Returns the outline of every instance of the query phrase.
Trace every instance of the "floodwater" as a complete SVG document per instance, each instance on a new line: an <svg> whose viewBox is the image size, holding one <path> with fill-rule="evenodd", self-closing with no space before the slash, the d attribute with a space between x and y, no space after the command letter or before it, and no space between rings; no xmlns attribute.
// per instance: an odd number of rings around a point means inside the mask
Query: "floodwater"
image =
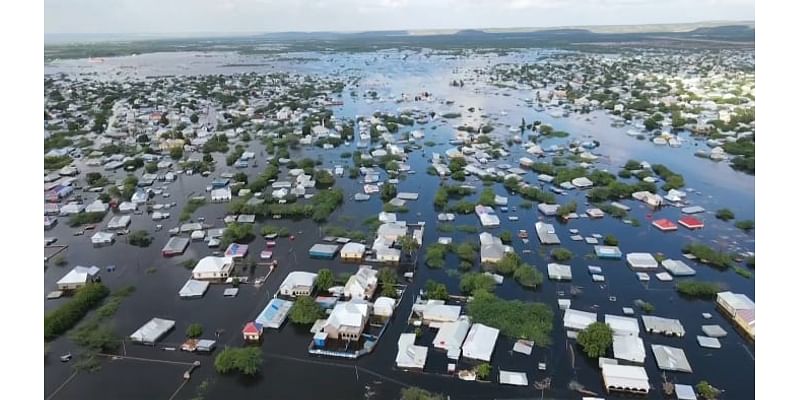
<svg viewBox="0 0 800 400"><path fill-rule="evenodd" d="M754 177L734 171L728 166L692 156L696 148L706 148L687 136L683 148L662 147L624 135L627 128L612 128L602 112L556 119L527 107L522 99L536 97L534 92L493 88L475 80L473 70L502 62L535 61L547 53L533 52L502 57L485 55L465 57L389 52L346 55L300 55L316 60L297 62L225 53L193 54L188 53L154 54L108 59L98 64L84 60L58 61L45 66L45 73L89 74L91 79L124 79L158 75L221 74L280 71L362 77L357 88L346 87L342 95L343 105L332 109L339 119L408 107L440 113L458 111L463 117L414 126L439 145L412 152L408 161L416 173L401 178L398 191L419 192L419 200L407 202L409 212L399 216L410 222L425 221L424 245L434 244L439 236L452 236L455 242L477 239L477 234L437 232L433 198L441 179L425 173L432 152L444 153L457 125L478 122L486 114L499 133L508 132L508 127L539 120L571 133L571 138L545 140L544 147L576 138L593 138L602 144L593 152L602 156L596 165L614 172L630 158L666 165L685 177L691 203L705 207L704 230L662 233L649 225L649 209L632 200L625 201L642 224L638 228L609 217L599 220L580 219L564 224L553 221L564 246L572 251L573 282L559 283L547 280L539 290L525 290L510 278L495 291L500 298L548 303L556 313L550 347L536 346L531 357L510 352L514 341L500 337L493 356L494 368L527 372L530 383L550 376L553 385L543 398L580 398L568 385L573 380L609 399L618 397L604 394L597 362L587 359L573 341L567 341L556 302L560 291L569 294L572 286L583 290L572 298L572 308L606 314L622 315L622 307L631 307L637 298L655 305L655 315L680 319L688 334L682 339L642 333L647 353L645 366L653 389L649 398L661 398L661 372L657 367L649 345L662 344L683 348L693 369L693 374L667 372L669 381L694 385L702 379L725 390L725 399L754 398L754 345L743 339L709 301L678 297L673 282L640 282L624 262L584 258L594 250L590 244L569 241L569 229L579 229L582 236L615 234L624 253L644 251L682 260L680 248L692 239L731 251L755 251L754 237L714 218L713 211L724 206L734 211L738 219L754 219ZM113 322L118 334L126 337L153 316L176 320L176 328L155 347L126 345L127 356L181 362L202 361L191 380L181 388L184 365L128 359L104 361L100 372L80 373L60 389L72 373L71 364L58 362L58 355L80 351L64 336L53 342L45 362L45 395L57 399L97 399L194 398L201 382L209 381L206 399L398 398L401 387L412 385L448 394L454 399L539 398L542 393L530 387L521 388L488 383L465 382L443 375L444 356L430 349L428 367L422 374L394 369L398 335L413 330L405 324L413 297L429 278L445 283L451 293L458 293L458 259L450 254L447 267L436 271L420 264L413 282L374 353L355 361L311 357L305 352L312 335L288 323L279 331L268 330L263 342L264 366L259 377L220 376L213 371L213 356L164 351L160 347L179 345L189 323L200 322L207 333L223 328L218 345L241 346L240 327L260 312L289 271L329 267L335 272L355 272L356 265L308 258L307 249L322 238L317 224L310 221L272 220L267 223L288 226L297 239L279 239L274 254L280 266L261 288L242 284L238 298L222 298L223 286L213 284L202 299L182 300L176 295L190 274L180 263L212 253L203 243L192 243L184 256L166 259L159 255L184 201L195 193L202 193L210 178L182 175L168 187L171 197L156 202L179 202L168 221L154 222L146 216L135 216L130 229L153 229L158 222L164 225L149 248L142 249L120 242L106 248L92 249L88 236L74 236L64 220L44 235L59 237L58 244L67 244L68 267L49 266L45 273L44 294L54 289L56 281L74 265L118 266L114 272L101 272L104 283L113 289L135 284L137 293L125 299ZM336 179L349 199L328 220L333 224L358 229L364 220L382 210L378 195L367 202L354 202L351 196L361 190L361 182L344 177ZM754 280L684 260L697 271L696 279L722 282L728 289L755 298ZM509 196L509 213L499 213L503 226L490 232L529 230L542 217L536 209L519 208L522 198ZM308 146L293 152L292 158L321 158L325 167L350 164L338 154L356 149L354 143L330 151ZM719 324L729 333L718 350L700 349L695 340L703 324ZM546 273L546 258L535 237L526 245L515 237L513 245L525 261ZM382 98L431 92L436 102L370 102L348 93L375 90ZM211 203L194 213L220 228L226 205ZM589 264L603 267L606 284L593 283L586 269ZM579 210L585 209L584 194L574 191L558 199L562 203L578 197ZM475 215L457 215L454 225L479 225ZM266 243L258 236L251 244L250 257L256 257ZM654 215L676 220L681 211L667 207ZM514 165L523 154L517 148L502 162ZM250 145L263 167L262 145L254 140ZM229 170L222 155L217 155L217 174ZM433 334L427 331L417 343L430 346ZM464 88L448 86L453 79L465 79ZM46 311L58 306L64 299L46 302ZM498 183L493 188L498 195L509 195ZM262 169L249 167L246 171L252 178ZM538 362L546 362L547 371L537 370ZM709 321L700 317L705 311L714 315ZM518 215L519 221L507 221L509 215ZM481 190L482 182L467 179ZM525 180L532 183L536 177L528 173ZM267 273L261 266L253 276Z"/></svg>

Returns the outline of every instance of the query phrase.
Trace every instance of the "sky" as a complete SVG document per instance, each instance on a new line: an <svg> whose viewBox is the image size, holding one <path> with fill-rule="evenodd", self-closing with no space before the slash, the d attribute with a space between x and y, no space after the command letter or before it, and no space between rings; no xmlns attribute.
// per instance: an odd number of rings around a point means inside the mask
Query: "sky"
<svg viewBox="0 0 800 400"><path fill-rule="evenodd" d="M602 25L628 25L729 20L755 20L755 0L44 0L45 34L67 33L165 34L170 33L327 31L458 29Z"/></svg>

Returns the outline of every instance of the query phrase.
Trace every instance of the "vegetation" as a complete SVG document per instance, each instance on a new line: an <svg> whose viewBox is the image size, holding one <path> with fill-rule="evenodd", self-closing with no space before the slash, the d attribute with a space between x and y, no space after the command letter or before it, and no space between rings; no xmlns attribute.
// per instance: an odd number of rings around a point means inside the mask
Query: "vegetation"
<svg viewBox="0 0 800 400"><path fill-rule="evenodd" d="M740 267L736 266L738 267L734 267L734 271L739 275L743 277L748 279L752 278L753 274L752 272L744 268Z"/></svg>
<svg viewBox="0 0 800 400"><path fill-rule="evenodd" d="M254 236L252 232L253 228L252 224L234 222L228 225L225 229L222 236L221 245L222 247L226 247L232 243L236 243L245 244L252 240Z"/></svg>
<svg viewBox="0 0 800 400"><path fill-rule="evenodd" d="M487 292L494 291L496 283L493 277L482 273L472 272L468 272L463 274L460 281L460 288L462 292L468 295L482 291Z"/></svg>
<svg viewBox="0 0 800 400"><path fill-rule="evenodd" d="M735 265L733 258L728 254L716 251L705 245L697 243L690 243L683 248L683 252L694 255L699 261L719 268L726 269Z"/></svg>
<svg viewBox="0 0 800 400"><path fill-rule="evenodd" d="M68 224L69 226L74 227L87 224L93 224L101 222L105 216L106 212L81 212L70 217Z"/></svg>
<svg viewBox="0 0 800 400"><path fill-rule="evenodd" d="M755 226L755 224L753 220L740 220L735 223L735 226L740 229L746 232L749 232L753 230Z"/></svg>
<svg viewBox="0 0 800 400"><path fill-rule="evenodd" d="M735 218L735 214L730 209L724 208L716 211L716 218L721 219L719 220L727 221L731 220Z"/></svg>
<svg viewBox="0 0 800 400"><path fill-rule="evenodd" d="M489 377L491 373L492 368L490 364L488 363L481 363L476 367L475 371L477 379L482 380L487 380Z"/></svg>
<svg viewBox="0 0 800 400"><path fill-rule="evenodd" d="M215 359L214 366L218 373L225 374L232 372L237 371L243 374L251 376L257 374L260 370L263 362L261 349L257 347L235 348L227 347L219 353Z"/></svg>
<svg viewBox="0 0 800 400"><path fill-rule="evenodd" d="M401 389L401 400L444 400L447 398L441 394L432 393L423 389L415 387L409 387Z"/></svg>
<svg viewBox="0 0 800 400"><path fill-rule="evenodd" d="M286 237L290 235L288 228L275 225L271 225L267 224L267 225L262 226L261 235L264 236L275 234L279 237Z"/></svg>
<svg viewBox="0 0 800 400"><path fill-rule="evenodd" d="M652 166L652 170L660 177L666 182L662 187L665 191L669 191L671 189L679 189L685 186L684 179L682 175L675 173L665 166L661 164L656 164Z"/></svg>
<svg viewBox="0 0 800 400"><path fill-rule="evenodd" d="M184 222L190 219L195 211L201 207L206 204L205 199L195 198L191 198L186 204L182 210L179 218L180 222Z"/></svg>
<svg viewBox="0 0 800 400"><path fill-rule="evenodd" d="M436 243L427 247L425 258L425 262L429 267L434 268L442 268L445 263L445 258L450 249L449 245L439 244L441 243Z"/></svg>
<svg viewBox="0 0 800 400"><path fill-rule="evenodd" d="M499 237L504 244L509 244L511 243L513 239L513 234L509 231L507 230L502 232L499 236Z"/></svg>
<svg viewBox="0 0 800 400"><path fill-rule="evenodd" d="M442 283L431 280L427 280L425 287L425 292L428 299L447 300L449 296L446 286Z"/></svg>
<svg viewBox="0 0 800 400"><path fill-rule="evenodd" d="M617 246L619 245L619 241L614 235L608 234L610 235L606 235L603 239L603 243L606 245L611 246Z"/></svg>
<svg viewBox="0 0 800 400"><path fill-rule="evenodd" d="M56 309L46 314L44 318L44 334L45 340L50 340L54 339L76 325L89 311L95 307L109 294L109 290L103 285L99 283L91 283L78 290L73 298Z"/></svg>
<svg viewBox="0 0 800 400"><path fill-rule="evenodd" d="M723 291L719 284L712 282L707 282L692 280L680 281L676 286L678 292L686 296L701 298L713 298L717 293Z"/></svg>
<svg viewBox="0 0 800 400"><path fill-rule="evenodd" d="M613 340L613 331L607 323L596 322L591 324L585 329L580 332L577 337L577 342L588 356L592 358L597 358L605 355Z"/></svg>
<svg viewBox="0 0 800 400"><path fill-rule="evenodd" d="M516 281L521 285L525 287L529 287L533 288L541 285L544 279L544 275L540 271L534 267L527 264L522 264L515 269L513 276Z"/></svg>
<svg viewBox="0 0 800 400"><path fill-rule="evenodd" d="M335 179L329 171L322 169L315 171L314 175L315 185L316 189L323 189L331 187L335 184Z"/></svg>
<svg viewBox="0 0 800 400"><path fill-rule="evenodd" d="M327 268L323 268L317 271L317 277L315 283L315 288L320 291L326 291L335 284L334 280L334 276L331 270Z"/></svg>
<svg viewBox="0 0 800 400"><path fill-rule="evenodd" d="M695 387L699 395L703 398L707 400L716 400L721 393L721 391L711 385L705 380L701 380Z"/></svg>
<svg viewBox="0 0 800 400"><path fill-rule="evenodd" d="M187 328L185 333L187 338L194 339L199 338L203 333L203 328L201 324L197 323L191 323Z"/></svg>
<svg viewBox="0 0 800 400"><path fill-rule="evenodd" d="M477 257L478 253L476 249L477 246L473 243L469 242L463 242L458 245L455 249L456 254L458 255L459 259L467 261L473 261Z"/></svg>
<svg viewBox="0 0 800 400"><path fill-rule="evenodd" d="M574 200L559 206L556 212L557 215L563 219L566 219L567 216L572 213L576 212L577 208L577 204Z"/></svg>
<svg viewBox="0 0 800 400"><path fill-rule="evenodd" d="M397 196L397 190L396 185L390 183L386 183L381 187L380 196L383 202L387 202L393 199Z"/></svg>
<svg viewBox="0 0 800 400"><path fill-rule="evenodd" d="M64 155L66 156L48 156L44 157L44 166L45 170L54 170L62 168L72 163L72 157Z"/></svg>
<svg viewBox="0 0 800 400"><path fill-rule="evenodd" d="M571 259L573 255L572 254L568 249L559 247L552 250L550 254L553 259L560 262L567 261Z"/></svg>
<svg viewBox="0 0 800 400"><path fill-rule="evenodd" d="M128 235L128 243L135 246L142 247L148 247L152 242L153 238L148 231L144 230L138 230L133 232Z"/></svg>
<svg viewBox="0 0 800 400"><path fill-rule="evenodd" d="M377 275L378 281L382 288L380 294L387 297L396 298L397 294L395 286L397 283L397 274L395 270L389 267L384 267L379 270Z"/></svg>
<svg viewBox="0 0 800 400"><path fill-rule="evenodd" d="M487 188L483 190L483 191L480 195L478 202L478 204L480 204L486 206L493 206L495 203L495 192L491 189L493 188Z"/></svg>
<svg viewBox="0 0 800 400"><path fill-rule="evenodd" d="M650 314L654 312L655 310L655 306L654 306L650 303L646 302L642 302L640 305L642 311L648 314Z"/></svg>
<svg viewBox="0 0 800 400"><path fill-rule="evenodd" d="M517 300L509 301L498 298L492 294L485 291L480 290L475 293L472 301L467 305L467 312L474 322L484 324L498 328L502 334L512 337L532 340L542 346L548 346L551 342L550 336L553 326L553 312L548 304L540 303L530 303Z"/></svg>
<svg viewBox="0 0 800 400"><path fill-rule="evenodd" d="M300 296L295 301L289 313L289 318L292 323L305 325L309 324L313 324L316 320L321 318L325 315L323 310L315 301L311 296Z"/></svg>

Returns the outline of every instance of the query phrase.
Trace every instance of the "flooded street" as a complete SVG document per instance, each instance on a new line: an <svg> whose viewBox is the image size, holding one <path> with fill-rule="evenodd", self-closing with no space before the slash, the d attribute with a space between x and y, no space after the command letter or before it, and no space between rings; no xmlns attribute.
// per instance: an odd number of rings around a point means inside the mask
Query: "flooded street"
<svg viewBox="0 0 800 400"><path fill-rule="evenodd" d="M688 203L706 208L704 230L661 232L649 223L656 218L679 219L680 208L670 206L655 212L636 200L624 201L632 208L628 217L640 220L638 228L609 216L601 219L580 218L564 223L521 205L524 200L497 182L491 186L496 194L508 197L508 213L498 212L502 226L488 231L495 235L507 230L515 234L512 245L525 262L546 273L549 249L544 249L533 236L527 245L515 236L520 229L535 233L534 223L541 220L554 224L563 245L573 253L571 283L547 280L536 290L526 289L509 277L494 291L499 298L547 303L556 313L550 347L535 346L531 357L511 352L515 340L500 336L491 363L505 370L525 371L531 383L550 377L553 382L542 398L579 398L568 386L574 381L608 399L628 397L605 394L599 368L566 334L556 299L578 287L580 293L571 297L571 308L606 314L623 315L622 307L632 307L636 299L644 299L655 307L654 315L679 319L688 333L683 339L643 333L647 354L645 365L653 389L647 398L663 398L661 374L649 345L660 344L683 348L695 373L666 373L674 383L694 384L702 378L725 390L727 399L754 398L755 349L716 308L713 301L682 298L675 290L675 282L639 281L623 260L596 260L592 244L568 240L573 228L585 237L596 234L617 236L622 253L638 252L661 253L668 258L681 259L697 271L696 280L719 282L728 290L755 298L754 280L684 259L680 250L692 240L731 252L755 252L755 237L713 217L714 210L729 208L740 219L755 219L755 177L734 170L727 164L693 156L705 143L681 131L684 145L676 149L626 135L629 126L615 128L603 110L557 118L528 106L525 100L536 96L531 91L491 86L477 71L502 63L538 62L550 51L531 51L504 55L488 54L458 55L386 51L371 53L295 54L305 62L226 53L159 53L104 59L102 63L88 63L86 59L57 61L45 65L45 75L62 73L96 80L122 80L164 75L202 75L283 72L337 77L349 82L341 94L342 105L330 107L338 120L407 108L442 114L459 111L460 118L436 118L426 124L400 128L400 133L420 129L433 144L409 153L407 162L415 173L401 175L397 191L419 193L419 199L407 202L408 212L397 216L411 223L422 221L426 226L421 254L441 236L452 236L454 243L478 239L475 233L437 231L437 212L433 208L434 196L443 179L426 173L432 154L446 152L458 126L492 122L495 135L513 135L508 128L537 120L572 134L567 138L542 139L542 148L578 139L598 141L596 168L615 172L630 159L665 165L685 178ZM288 322L279 330L267 330L262 344L264 365L258 377L222 376L213 371L214 353L207 355L160 350L169 346L180 347L187 325L200 322L208 332L222 330L217 347L242 345L241 327L260 313L290 271L329 268L335 273L357 271L357 264L309 258L308 249L323 237L319 224L309 220L258 220L254 232L266 223L289 228L295 239L279 238L272 257L280 264L261 288L243 283L236 298L223 297L224 285L211 285L202 299L184 300L177 294L191 274L182 264L213 253L203 242L193 242L182 256L166 259L160 254L187 198L206 193L209 177L181 174L168 187L170 198L155 197L158 202L179 202L169 220L155 222L146 215L133 217L130 230L149 230L155 239L147 249L126 244L123 237L110 247L94 248L90 242L91 232L76 237L64 218L44 236L58 237L57 245L66 245L67 267L49 266L45 271L44 296L56 287L56 282L74 265L99 266L103 283L113 291L132 284L137 291L123 302L113 321L115 332L126 337L153 317L176 320L176 327L154 347L126 344L124 355L143 359L104 359L98 372L82 372L63 385L74 372L71 363L58 362L59 354L81 352L65 334L51 343L45 362L45 395L47 399L194 399L203 380L209 383L204 399L395 399L403 387L416 386L450 395L454 399L540 398L542 393L534 388L461 381L443 374L447 361L443 353L431 350L425 372L406 372L394 367L399 334L414 331L406 323L414 298L429 279L445 283L450 293L459 293L458 256L449 253L444 269L430 269L421 256L413 281L374 352L355 361L308 356L307 349L312 334ZM363 221L382 212L382 203L377 193L367 202L355 202L352 195L363 192L363 177L353 179L337 176L335 185L345 191L345 201L328 219L329 224L356 230L364 228ZM339 155L356 150L357 140L330 150L305 145L291 152L291 159L321 159L323 168L352 165L352 161ZM217 167L212 177L224 172L245 172L252 181L265 167L265 146L255 139L248 144L260 167L240 169L225 166L225 154L214 154ZM706 324L718 324L728 331L720 349L702 349L694 339ZM193 213L215 227L222 227L228 203L209 203ZM574 198L580 210L586 209L585 191L573 190L557 197L561 205ZM510 155L496 162L518 166L519 158L528 155L520 145L514 145ZM185 364L199 359L202 365L182 388ZM589 264L602 267L606 282L596 284L587 270ZM253 259L265 248L266 240L257 234L249 249ZM479 188L468 199L475 202L485 185L478 177L468 176L465 183ZM473 213L460 215L451 224L481 226ZM67 299L47 300L44 311L53 310ZM433 101L413 101L414 96L424 92L432 93ZM434 337L428 331L416 343L428 346ZM102 167L79 165L81 172L102 171ZM251 279L267 274L266 267L256 267ZM362 95L367 91L376 91L379 102ZM536 173L527 172L526 181L536 182ZM450 86L453 80L464 80L464 87ZM412 101L395 102L406 94ZM155 232L155 224L163 224L165 229ZM712 319L703 319L701 313L712 313ZM547 363L544 372L537 368L538 363ZM114 176L122 179L126 174L120 170Z"/></svg>

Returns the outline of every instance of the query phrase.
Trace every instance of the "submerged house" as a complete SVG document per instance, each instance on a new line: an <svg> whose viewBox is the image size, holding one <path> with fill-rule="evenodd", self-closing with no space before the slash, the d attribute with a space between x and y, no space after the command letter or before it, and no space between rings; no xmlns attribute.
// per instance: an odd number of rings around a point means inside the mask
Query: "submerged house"
<svg viewBox="0 0 800 400"><path fill-rule="evenodd" d="M619 392L641 394L649 394L650 387L648 377L645 368L640 366L620 365L613 363L602 363L601 369L604 385L608 392Z"/></svg>
<svg viewBox="0 0 800 400"><path fill-rule="evenodd" d="M229 277L234 265L233 257L220 257L208 256L203 258L197 263L192 271L192 278L196 280L224 280Z"/></svg>
<svg viewBox="0 0 800 400"><path fill-rule="evenodd" d="M716 303L733 322L747 334L751 339L755 339L755 304L750 298L743 294L738 294L728 291L717 293Z"/></svg>
<svg viewBox="0 0 800 400"><path fill-rule="evenodd" d="M328 338L340 340L353 341L358 341L366 325L369 315L369 305L366 303L352 300L348 302L338 303L334 308L327 320L323 326L323 330L327 335Z"/></svg>
<svg viewBox="0 0 800 400"><path fill-rule="evenodd" d="M471 359L489 362L491 359L499 333L499 329L477 323L472 325L462 347L462 353L464 357Z"/></svg>
<svg viewBox="0 0 800 400"><path fill-rule="evenodd" d="M377 288L378 281L377 277L378 271L367 265L361 265L356 273L349 278L345 285L343 293L346 298L355 299L367 300L372 298Z"/></svg>
<svg viewBox="0 0 800 400"><path fill-rule="evenodd" d="M317 275L318 274L304 271L291 271L280 286L279 291L281 295L293 297L300 296L306 296L311 295Z"/></svg>
<svg viewBox="0 0 800 400"><path fill-rule="evenodd" d="M174 328L176 321L158 318L153 318L132 334L130 335L130 339L134 342L151 345L156 342Z"/></svg>
<svg viewBox="0 0 800 400"><path fill-rule="evenodd" d="M57 282L58 289L63 291L76 290L87 285L97 280L99 271L99 268L95 266L90 267L76 266Z"/></svg>
<svg viewBox="0 0 800 400"><path fill-rule="evenodd" d="M423 370L427 358L428 348L424 346L419 346L414 344L417 335L413 333L405 333L400 335L398 342L398 350L395 361L398 368Z"/></svg>

